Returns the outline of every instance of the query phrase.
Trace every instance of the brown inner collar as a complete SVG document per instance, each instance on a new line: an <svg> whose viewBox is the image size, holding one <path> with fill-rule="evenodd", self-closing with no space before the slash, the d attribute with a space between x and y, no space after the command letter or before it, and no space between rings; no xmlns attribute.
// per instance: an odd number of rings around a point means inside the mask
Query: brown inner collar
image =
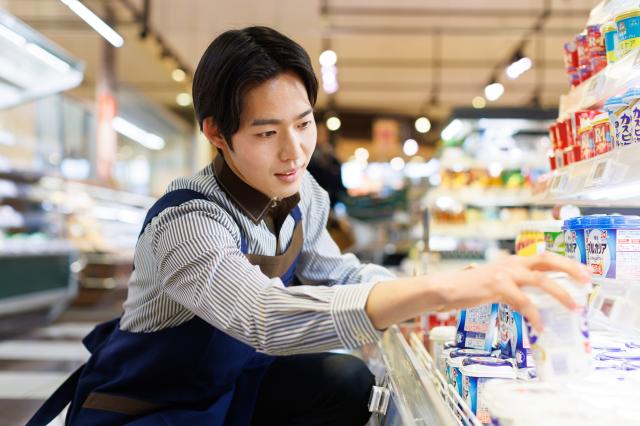
<svg viewBox="0 0 640 426"><path fill-rule="evenodd" d="M273 218L273 222L275 229L272 230L276 236L278 235L281 225L294 207L299 203L300 197L298 193L278 201L267 196L258 190L250 186L234 173L232 169L227 165L222 154L218 154L215 159L213 165L214 174L220 186L227 196L256 224L260 223L268 213Z"/></svg>

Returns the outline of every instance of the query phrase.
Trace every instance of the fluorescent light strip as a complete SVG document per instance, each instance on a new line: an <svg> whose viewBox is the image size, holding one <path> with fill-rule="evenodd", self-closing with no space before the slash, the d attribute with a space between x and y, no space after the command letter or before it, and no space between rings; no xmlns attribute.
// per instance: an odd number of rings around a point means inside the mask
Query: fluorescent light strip
<svg viewBox="0 0 640 426"><path fill-rule="evenodd" d="M115 117L112 122L112 126L115 131L137 142L148 149L157 150L163 149L165 145L164 139L159 136L144 130L124 119L120 117Z"/></svg>
<svg viewBox="0 0 640 426"><path fill-rule="evenodd" d="M26 39L5 26L0 24L0 36L2 36L8 40L21 47L26 43Z"/></svg>
<svg viewBox="0 0 640 426"><path fill-rule="evenodd" d="M116 48L122 47L124 43L123 37L114 30L101 19L79 1L77 0L60 0L104 38Z"/></svg>
<svg viewBox="0 0 640 426"><path fill-rule="evenodd" d="M68 63L60 59L46 50L37 45L29 42L26 46L26 50L34 56L46 63L52 67L63 73L69 71L71 67Z"/></svg>

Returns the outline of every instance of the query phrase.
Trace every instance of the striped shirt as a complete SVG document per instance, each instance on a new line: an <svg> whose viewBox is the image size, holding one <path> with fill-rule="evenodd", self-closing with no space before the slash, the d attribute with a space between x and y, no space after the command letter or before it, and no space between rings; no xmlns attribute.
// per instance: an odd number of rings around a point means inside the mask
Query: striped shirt
<svg viewBox="0 0 640 426"><path fill-rule="evenodd" d="M134 260L135 270L132 275L120 325L123 330L135 332L150 332L177 326L197 316L224 332L264 353L275 355L317 352L340 348L352 348L378 340L380 333L373 326L365 311L365 305L370 291L376 283L394 278L391 272L380 266L362 263L352 254L342 254L326 229L329 207L328 195L306 171L299 192L294 198L301 210L304 241L295 274L300 285L285 287L279 278L269 278L256 266L252 265L241 251L241 235L246 239L250 254L273 256L290 243L294 228L294 219L287 211L278 221L267 214L274 202L238 179L220 157L194 176L173 181L167 191L186 188L206 195L207 200L194 200L165 210L146 227L137 244ZM244 199L237 195L245 191Z"/></svg>

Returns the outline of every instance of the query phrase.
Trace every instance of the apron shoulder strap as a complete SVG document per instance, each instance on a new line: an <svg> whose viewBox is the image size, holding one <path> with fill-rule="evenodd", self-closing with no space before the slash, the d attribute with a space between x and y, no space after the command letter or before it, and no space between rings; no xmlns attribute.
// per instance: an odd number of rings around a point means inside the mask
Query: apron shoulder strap
<svg viewBox="0 0 640 426"><path fill-rule="evenodd" d="M196 199L208 199L205 195L197 191L186 189L180 189L168 192L165 194L154 203L147 213L141 230L139 236L141 236L149 223L163 211L168 208L177 206Z"/></svg>
<svg viewBox="0 0 640 426"><path fill-rule="evenodd" d="M207 196L197 191L186 189L178 189L166 193L154 203L147 213L140 232L139 237L144 233L144 231L154 218L161 214L166 209L172 207L176 207L187 202L198 199L207 200ZM241 236L241 253L248 254L248 244L245 238Z"/></svg>
<svg viewBox="0 0 640 426"><path fill-rule="evenodd" d="M80 376L86 364L83 364L70 376L63 383L45 402L38 410L25 426L44 426L50 424L64 409L73 399Z"/></svg>

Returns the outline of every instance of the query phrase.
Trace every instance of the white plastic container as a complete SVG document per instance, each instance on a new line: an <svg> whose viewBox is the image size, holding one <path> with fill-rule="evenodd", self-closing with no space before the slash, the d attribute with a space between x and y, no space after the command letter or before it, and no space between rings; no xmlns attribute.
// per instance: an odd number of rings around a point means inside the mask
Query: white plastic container
<svg viewBox="0 0 640 426"><path fill-rule="evenodd" d="M444 348L445 344L455 339L456 331L456 326L437 326L430 330L429 335L429 351L432 357L437 363Z"/></svg>
<svg viewBox="0 0 640 426"><path fill-rule="evenodd" d="M582 376L590 372L591 362L591 350L586 320L586 305L591 286L575 284L565 273L551 273L547 275L558 285L568 292L579 307L574 310L569 310L552 296L535 287L525 287L524 290L539 310L544 327L544 332L538 336L531 328L529 338L538 376L543 381L559 380Z"/></svg>
<svg viewBox="0 0 640 426"><path fill-rule="evenodd" d="M516 379L516 373L512 363L508 360L490 357L468 357L463 360L461 369L462 379L462 397L467 403L480 422L484 424L491 424L491 419L490 414L483 400L478 397L482 395L487 382L496 379Z"/></svg>
<svg viewBox="0 0 640 426"><path fill-rule="evenodd" d="M463 361L466 357L490 357L491 353L477 349L459 349L450 352L446 359L446 375L449 383L457 390L458 394L462 395L462 386L461 373L460 369Z"/></svg>

